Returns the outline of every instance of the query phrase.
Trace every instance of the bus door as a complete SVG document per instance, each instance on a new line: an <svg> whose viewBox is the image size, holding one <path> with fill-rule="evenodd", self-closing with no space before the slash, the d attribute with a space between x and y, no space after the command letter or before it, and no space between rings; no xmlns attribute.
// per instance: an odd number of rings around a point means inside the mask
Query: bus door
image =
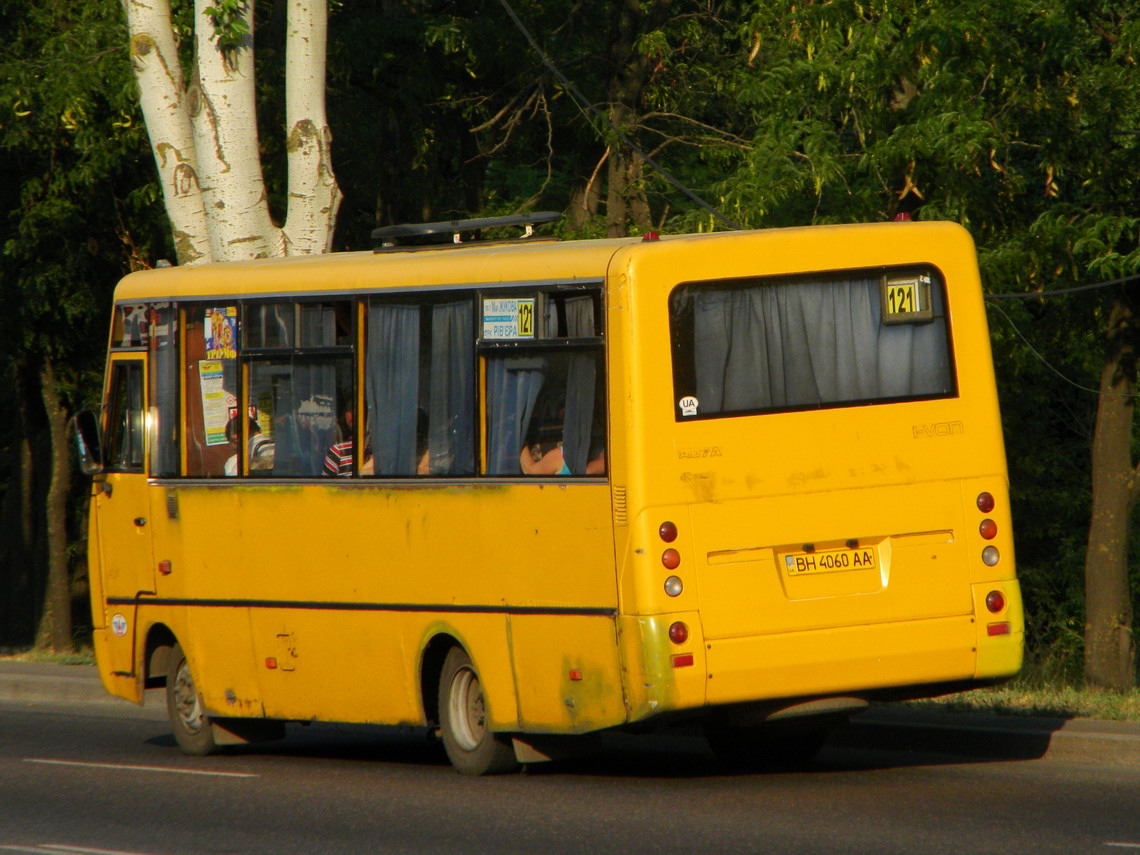
<svg viewBox="0 0 1140 855"><path fill-rule="evenodd" d="M155 580L149 524L151 513L144 454L145 420L145 355L140 353L112 354L103 436L104 472L96 486L93 511L98 521L98 543L104 602L100 613L92 614L96 628L104 628L109 671L124 674L133 674L137 603L139 595L155 593Z"/></svg>

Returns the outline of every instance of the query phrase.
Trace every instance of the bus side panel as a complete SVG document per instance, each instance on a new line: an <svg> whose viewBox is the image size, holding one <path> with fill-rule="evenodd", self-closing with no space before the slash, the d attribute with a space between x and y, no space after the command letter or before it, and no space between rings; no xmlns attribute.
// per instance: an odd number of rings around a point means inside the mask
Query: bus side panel
<svg viewBox="0 0 1140 855"><path fill-rule="evenodd" d="M194 654L207 707L216 714L384 723L422 722L419 673L414 672L422 646L434 632L447 633L468 650L480 674L498 729L518 729L518 705L506 620L513 611L540 612L527 618L554 629L577 609L589 614L617 610L609 495L605 484L510 484L442 486L333 481L304 485L248 482L223 486L187 485L177 490L183 557L167 584L182 573L178 598L189 602L190 627L173 631ZM565 639L566 651L540 633L536 640L559 656L539 703L547 708L565 702L556 674L564 674L560 657L576 652L580 640L572 631ZM622 704L613 661L588 671L614 685L615 706ZM598 648L601 636L592 623L584 638L587 652ZM609 721L614 713L608 705L597 715Z"/></svg>
<svg viewBox="0 0 1140 855"><path fill-rule="evenodd" d="M626 716L617 651L614 618L607 617L567 616L556 617L515 615L510 618L510 635L519 709L520 728L527 732L564 733L582 733L622 723Z"/></svg>

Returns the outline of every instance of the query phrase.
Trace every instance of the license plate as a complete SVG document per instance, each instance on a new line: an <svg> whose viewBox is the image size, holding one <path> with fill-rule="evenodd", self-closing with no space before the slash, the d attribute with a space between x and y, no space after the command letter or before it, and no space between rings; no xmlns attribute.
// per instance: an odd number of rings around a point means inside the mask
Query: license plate
<svg viewBox="0 0 1140 855"><path fill-rule="evenodd" d="M840 572L844 571L876 569L876 551L869 547L851 548L825 549L808 552L789 553L784 555L784 561L787 574L793 576L815 573Z"/></svg>

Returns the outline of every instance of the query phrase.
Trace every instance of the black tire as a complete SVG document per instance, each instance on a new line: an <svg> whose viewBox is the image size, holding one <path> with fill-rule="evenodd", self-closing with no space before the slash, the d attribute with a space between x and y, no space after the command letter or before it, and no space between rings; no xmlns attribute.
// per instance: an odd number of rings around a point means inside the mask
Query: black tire
<svg viewBox="0 0 1140 855"><path fill-rule="evenodd" d="M462 648L454 647L449 652L442 667L438 698L442 741L451 764L460 774L473 775L498 774L514 770L518 764L509 738L493 733L487 725L488 712L479 677L468 654Z"/></svg>
<svg viewBox="0 0 1140 855"><path fill-rule="evenodd" d="M188 662L180 645L176 642L170 651L166 685L167 712L173 734L182 751L191 756L205 756L220 750L215 740L211 719L206 713Z"/></svg>
<svg viewBox="0 0 1140 855"><path fill-rule="evenodd" d="M778 769L795 767L810 761L822 748L831 730L829 725L819 724L788 726L743 727L714 722L705 726L706 739L720 762L734 769Z"/></svg>

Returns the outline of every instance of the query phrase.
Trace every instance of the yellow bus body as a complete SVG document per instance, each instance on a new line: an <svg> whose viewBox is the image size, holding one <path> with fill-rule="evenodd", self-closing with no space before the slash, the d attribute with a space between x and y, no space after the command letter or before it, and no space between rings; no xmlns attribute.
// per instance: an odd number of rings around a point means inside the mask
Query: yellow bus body
<svg viewBox="0 0 1140 855"><path fill-rule="evenodd" d="M149 271L128 276L116 290L116 305L293 296L350 298L402 289L439 290L545 283L598 283L603 300L608 474L593 478L339 479L232 480L107 471L95 477L90 518L91 591L99 669L108 692L133 701L166 676L161 655L175 639L186 652L206 711L216 718L427 724L436 721L434 644L459 644L477 665L492 730L510 734L579 734L665 716L770 706L835 697L917 697L1007 678L1020 668L1023 618L1015 571L1005 463L985 316L972 241L958 226L933 223L825 227L636 240L491 245L384 254L354 253ZM915 264L933 265L943 275L957 394L935 399L675 421L668 298L679 283ZM876 551L873 568L789 575L787 561L844 549L851 542ZM147 360L143 351L111 348L107 395L114 365ZM680 646L668 637L673 623L684 622L690 634ZM986 598L995 589L1005 598L999 615L987 609ZM974 505L983 491L996 499L988 515ZM679 532L669 544L657 532L666 520ZM980 560L987 545L1001 552L995 567ZM664 549L676 549L679 566L663 567ZM996 538L979 532L983 516L996 524ZM665 591L671 575L684 586L675 597Z"/></svg>

